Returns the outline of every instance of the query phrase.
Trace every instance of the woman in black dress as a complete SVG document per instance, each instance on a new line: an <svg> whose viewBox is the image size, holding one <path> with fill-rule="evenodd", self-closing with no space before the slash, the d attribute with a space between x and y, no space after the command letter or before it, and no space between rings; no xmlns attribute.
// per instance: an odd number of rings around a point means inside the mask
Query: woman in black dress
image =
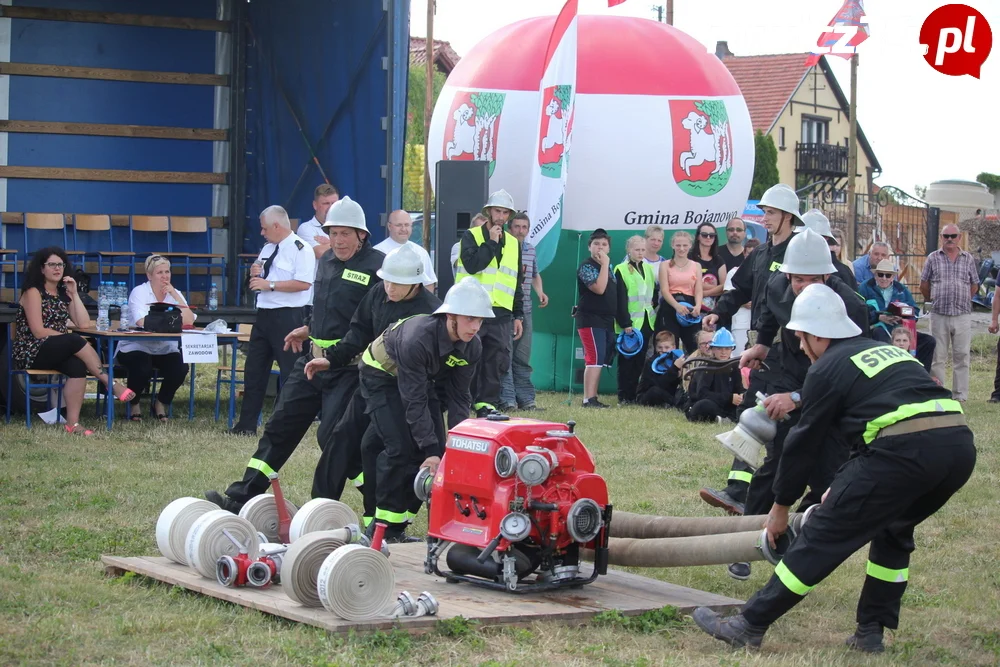
<svg viewBox="0 0 1000 667"><path fill-rule="evenodd" d="M698 226L695 240L696 248L691 257L702 266L703 295L703 309L706 313L711 311L715 304L715 300L723 293L727 274L727 269L724 261L719 253L717 229L712 224L706 222Z"/></svg>

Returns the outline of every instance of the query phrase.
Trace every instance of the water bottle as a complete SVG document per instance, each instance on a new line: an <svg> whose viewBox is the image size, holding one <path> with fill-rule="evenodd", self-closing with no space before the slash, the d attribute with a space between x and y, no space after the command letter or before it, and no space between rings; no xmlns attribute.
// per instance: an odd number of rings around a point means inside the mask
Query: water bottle
<svg viewBox="0 0 1000 667"><path fill-rule="evenodd" d="M132 328L131 316L129 304L126 300L120 307L120 319L119 330L126 331Z"/></svg>
<svg viewBox="0 0 1000 667"><path fill-rule="evenodd" d="M213 311L217 310L218 306L218 292L216 284L213 282L211 285L208 298L208 310Z"/></svg>
<svg viewBox="0 0 1000 667"><path fill-rule="evenodd" d="M127 286L125 282L118 282L117 305L120 307L127 303L128 295Z"/></svg>
<svg viewBox="0 0 1000 667"><path fill-rule="evenodd" d="M98 309L98 315L96 325L97 331L107 331L110 326L109 313L111 284L106 285L102 282L99 286L98 290L99 294Z"/></svg>

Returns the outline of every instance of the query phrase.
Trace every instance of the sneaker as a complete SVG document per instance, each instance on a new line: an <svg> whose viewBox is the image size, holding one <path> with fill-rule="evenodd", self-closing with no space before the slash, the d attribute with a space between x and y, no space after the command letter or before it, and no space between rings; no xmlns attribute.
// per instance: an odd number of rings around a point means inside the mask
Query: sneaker
<svg viewBox="0 0 1000 667"><path fill-rule="evenodd" d="M586 399L583 402L583 408L609 408L610 406L602 403L596 398Z"/></svg>
<svg viewBox="0 0 1000 667"><path fill-rule="evenodd" d="M737 580L744 581L749 579L751 575L751 567L749 562L738 562L737 563L733 563L727 566L727 571L730 577Z"/></svg>
<svg viewBox="0 0 1000 667"><path fill-rule="evenodd" d="M214 490L205 491L205 497L208 501L217 505L222 509L226 510L234 514L238 514L245 503L239 502Z"/></svg>
<svg viewBox="0 0 1000 667"><path fill-rule="evenodd" d="M699 496L709 505L723 509L731 514L738 515L743 515L745 510L745 504L736 500L725 490L720 491L706 487L699 490Z"/></svg>
<svg viewBox="0 0 1000 667"><path fill-rule="evenodd" d="M883 641L883 627L877 622L862 624L858 624L857 628L854 634L847 638L846 645L852 649L862 652L869 653L882 653L885 649Z"/></svg>
<svg viewBox="0 0 1000 667"><path fill-rule="evenodd" d="M767 628L750 625L741 614L724 618L714 611L706 607L699 607L692 614L692 618L698 627L711 636L737 648L743 647L755 649L759 648Z"/></svg>

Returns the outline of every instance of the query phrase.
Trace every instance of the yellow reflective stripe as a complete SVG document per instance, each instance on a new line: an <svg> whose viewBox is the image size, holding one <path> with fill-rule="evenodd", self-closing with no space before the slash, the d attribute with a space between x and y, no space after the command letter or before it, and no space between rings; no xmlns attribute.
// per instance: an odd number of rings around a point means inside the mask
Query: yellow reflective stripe
<svg viewBox="0 0 1000 667"><path fill-rule="evenodd" d="M747 471L741 471L731 470L728 476L728 480L736 480L748 483L752 481L753 474Z"/></svg>
<svg viewBox="0 0 1000 667"><path fill-rule="evenodd" d="M328 340L315 338L310 336L310 340L317 346L321 348L328 348L333 346L340 342L341 339L332 339Z"/></svg>
<svg viewBox="0 0 1000 667"><path fill-rule="evenodd" d="M362 522L364 527L367 528L370 523L374 520L374 517L368 516L363 516L362 518Z"/></svg>
<svg viewBox="0 0 1000 667"><path fill-rule="evenodd" d="M518 293L517 277L519 268L517 262L517 258L519 246L517 239L508 233L504 232L505 239L499 263L494 258L488 266L478 273L472 275L465 270L461 257L459 257L456 278L456 283L471 275L491 294L491 302L493 306L512 310L515 297ZM470 229L470 233L477 245L482 245L485 241L482 226Z"/></svg>
<svg viewBox="0 0 1000 667"><path fill-rule="evenodd" d="M901 406L894 411L883 415L867 423L863 435L863 439L866 444L870 444L878 435L882 429L902 421L919 415L931 413L963 413L962 405L958 401L951 399L933 399L920 403L906 404Z"/></svg>
<svg viewBox="0 0 1000 667"><path fill-rule="evenodd" d="M345 269L342 275L343 280L354 282L366 286L370 283L371 275L361 272Z"/></svg>
<svg viewBox="0 0 1000 667"><path fill-rule="evenodd" d="M366 348L362 355L362 362L370 366L379 370L385 371L384 367L372 356L370 352L370 348Z"/></svg>
<svg viewBox="0 0 1000 667"><path fill-rule="evenodd" d="M405 514L407 518L407 521L411 521L416 518L416 513L410 512L406 512Z"/></svg>
<svg viewBox="0 0 1000 667"><path fill-rule="evenodd" d="M901 362L910 361L921 363L910 352L891 345L882 345L865 350L850 357L851 361L870 379L890 366Z"/></svg>
<svg viewBox="0 0 1000 667"><path fill-rule="evenodd" d="M480 402L473 405L473 409L477 411L483 408L488 408L492 410L497 409L493 405L485 402Z"/></svg>
<svg viewBox="0 0 1000 667"><path fill-rule="evenodd" d="M654 288L652 270L645 270L642 276L626 261L614 267L614 272L618 274L625 286L628 296L628 302L627 306L632 327L641 330L647 318L651 322L655 319L654 310L652 306L651 299ZM622 329L615 323L615 333L621 333Z"/></svg>
<svg viewBox="0 0 1000 667"><path fill-rule="evenodd" d="M384 521L396 524L408 522L410 513L408 512L399 513L376 508L375 519L380 521Z"/></svg>
<svg viewBox="0 0 1000 667"><path fill-rule="evenodd" d="M904 583L908 581L908 568L896 569L891 569L874 563L869 560L866 567L866 574L874 578L891 583Z"/></svg>
<svg viewBox="0 0 1000 667"><path fill-rule="evenodd" d="M266 476L276 474L276 471L267 463L261 460L252 457L247 464L247 468L255 469Z"/></svg>
<svg viewBox="0 0 1000 667"><path fill-rule="evenodd" d="M800 596L805 596L815 587L806 585L794 575L787 567L782 560L775 568L775 574L786 588Z"/></svg>
<svg viewBox="0 0 1000 667"><path fill-rule="evenodd" d="M348 481L352 482L355 487L360 487L364 485L364 475L362 471L358 476Z"/></svg>

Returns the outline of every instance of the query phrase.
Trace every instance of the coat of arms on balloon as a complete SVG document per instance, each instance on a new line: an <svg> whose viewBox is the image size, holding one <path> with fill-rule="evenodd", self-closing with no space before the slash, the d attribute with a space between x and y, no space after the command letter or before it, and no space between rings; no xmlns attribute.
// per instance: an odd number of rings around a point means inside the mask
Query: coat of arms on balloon
<svg viewBox="0 0 1000 667"><path fill-rule="evenodd" d="M564 156L569 150L568 140L572 121L572 111L570 104L572 87L567 85L546 87L543 92L545 117L540 128L541 133L539 145L538 162L543 176L554 178L561 178Z"/></svg>
<svg viewBox="0 0 1000 667"><path fill-rule="evenodd" d="M489 175L492 176L496 165L496 149L501 117L506 94L497 92L461 92L455 95L445 126L445 136L449 138L444 145L443 160L472 160L489 162Z"/></svg>
<svg viewBox="0 0 1000 667"><path fill-rule="evenodd" d="M673 177L679 188L690 195L702 197L713 195L721 191L729 181L733 166L732 142L725 102L720 99L704 100L670 100L673 140Z"/></svg>

